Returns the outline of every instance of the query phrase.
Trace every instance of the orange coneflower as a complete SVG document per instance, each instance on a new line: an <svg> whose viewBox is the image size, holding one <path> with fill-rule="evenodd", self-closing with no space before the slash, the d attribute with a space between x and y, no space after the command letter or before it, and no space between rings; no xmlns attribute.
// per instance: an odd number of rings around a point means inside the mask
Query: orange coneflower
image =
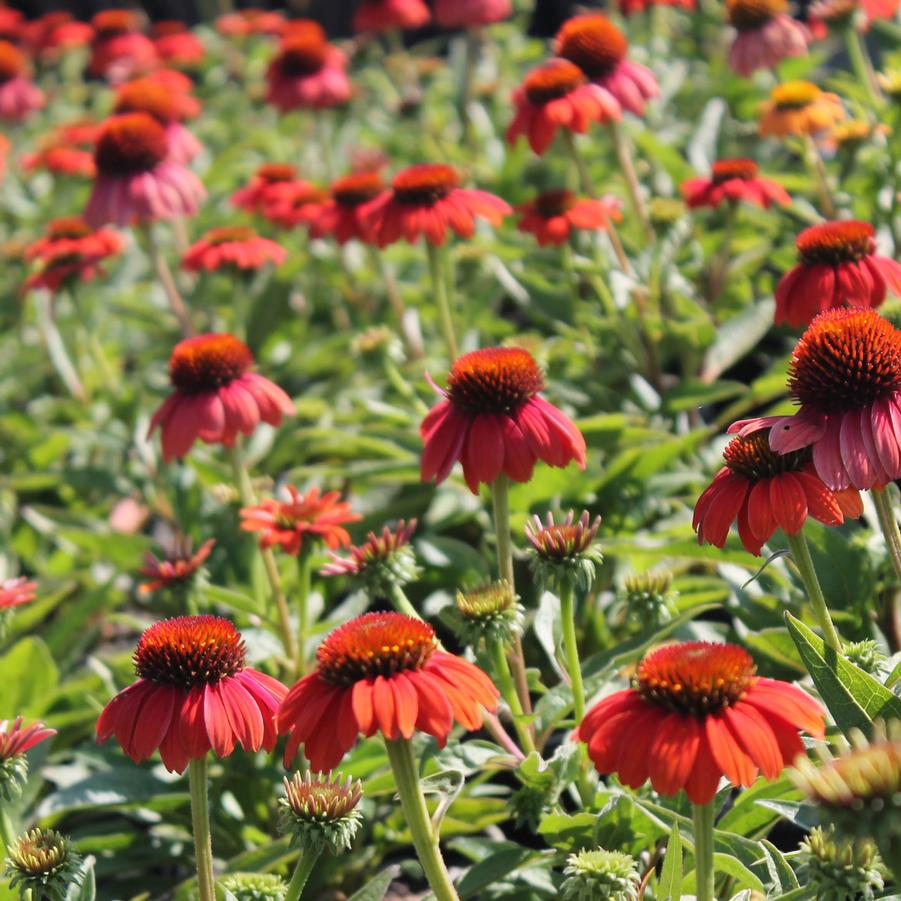
<svg viewBox="0 0 901 901"><path fill-rule="evenodd" d="M532 355L522 348L494 347L463 354L452 366L442 400L425 417L419 429L424 443L421 461L421 479L441 481L446 479L457 460L462 463L464 478L472 493L478 493L479 483L492 484L502 472L515 481L524 482L531 478L535 464L539 459L553 467L564 467L574 460L581 469L585 466L586 448L584 439L576 425L561 411L539 396L544 387L544 376Z"/></svg>
<svg viewBox="0 0 901 901"><path fill-rule="evenodd" d="M148 435L160 427L164 460L168 462L177 457L183 457L198 438L204 442L232 446L239 434L251 435L261 421L277 427L285 416L294 414L293 404L287 394L275 384L252 370L255 361L250 349L233 335L222 333L208 333L185 339L173 348L169 364L169 375L174 391L152 417Z"/></svg>
<svg viewBox="0 0 901 901"><path fill-rule="evenodd" d="M841 220L814 225L802 231L795 240L800 262L782 277L775 291L776 308L775 322L805 327L823 310L844 306L876 308L882 304L888 290L901 297L901 265L890 258L876 254L875 230L869 223L853 220Z"/></svg>
<svg viewBox="0 0 901 901"><path fill-rule="evenodd" d="M125 753L136 763L146 760L158 749L167 771L182 773L192 759L204 758L211 748L218 757L230 756L238 742L246 751L273 750L277 739L274 716L287 688L274 678L246 666L245 644L232 622L215 616L187 616L160 621L143 632L133 656L137 681L116 695L106 706L97 721L96 734L101 743L114 735Z"/></svg>
<svg viewBox="0 0 901 901"><path fill-rule="evenodd" d="M816 85L807 81L792 81L778 85L772 89L769 100L762 105L759 126L760 134L764 136L777 136L814 134L829 128L846 116L840 99L837 95L823 91Z"/></svg>
<svg viewBox="0 0 901 901"><path fill-rule="evenodd" d="M317 669L294 684L280 706L277 718L279 732L290 735L284 752L284 764L289 767L301 744L312 770L328 770L336 766L361 733L367 737L379 732L388 740L409 739L416 730L434 736L442 748L455 721L470 731L482 727L482 708L494 711L499 693L487 675L474 664L438 649L434 631L429 624L397 612L367 613L333 630L317 649Z"/></svg>
<svg viewBox="0 0 901 901"><path fill-rule="evenodd" d="M169 588L186 583L195 575L209 556L215 543L215 539L207 539L194 553L190 538L176 537L168 549L164 559L159 559L149 552L145 554L144 566L137 571L151 581L140 584L139 589L140 594L149 594L164 588Z"/></svg>
<svg viewBox="0 0 901 901"><path fill-rule="evenodd" d="M816 738L824 738L824 716L820 705L800 689L788 683L758 676L751 656L739 646L706 642L688 642L663 647L647 655L639 665L632 687L610 695L591 708L575 732L575 738L587 744L589 756L601 774L616 773L622 784L637 789L649 779L654 789L662 795L674 796L683 788L693 804L706 804L712 800L723 775L735 785L750 786L760 774L771 781L805 749L798 732L803 729Z"/></svg>

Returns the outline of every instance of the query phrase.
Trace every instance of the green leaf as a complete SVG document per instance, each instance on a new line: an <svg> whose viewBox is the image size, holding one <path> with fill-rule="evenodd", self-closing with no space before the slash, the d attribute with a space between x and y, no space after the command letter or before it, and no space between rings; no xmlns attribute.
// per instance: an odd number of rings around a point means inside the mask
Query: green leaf
<svg viewBox="0 0 901 901"><path fill-rule="evenodd" d="M3 687L3 705L5 713L34 717L41 716L51 704L59 679L57 667L47 647L41 639L28 637L19 641L5 654L0 659L0 683Z"/></svg>
<svg viewBox="0 0 901 901"><path fill-rule="evenodd" d="M478 893L507 876L528 861L536 852L517 846L509 846L501 850L496 851L472 867L457 884L457 889L461 899L475 897Z"/></svg>
<svg viewBox="0 0 901 901"><path fill-rule="evenodd" d="M765 889L764 883L746 866L734 857L730 855L721 853L714 853L714 870L719 874L726 874L733 877L742 887L763 893Z"/></svg>
<svg viewBox="0 0 901 901"><path fill-rule="evenodd" d="M80 882L77 886L70 885L65 896L65 901L95 901L96 895L96 881L94 868L95 860L94 856L88 856L82 863L78 869L82 877Z"/></svg>
<svg viewBox="0 0 901 901"><path fill-rule="evenodd" d="M798 888L800 884L794 871L785 857L777 847L767 840L762 840L761 844L764 852L766 866L772 882L780 891L784 890L788 891Z"/></svg>
<svg viewBox="0 0 901 901"><path fill-rule="evenodd" d="M901 717L901 700L877 680L825 645L824 641L790 613L786 612L785 617L789 631L820 694L838 726L846 736L855 727L869 735L875 718L890 719Z"/></svg>
<svg viewBox="0 0 901 901"><path fill-rule="evenodd" d="M392 865L384 870L371 880L359 890L352 895L349 901L381 901L384 897L392 881L396 878L400 871L400 867L396 865Z"/></svg>
<svg viewBox="0 0 901 901"><path fill-rule="evenodd" d="M465 773L458 769L447 769L424 778L419 781L424 794L437 794L440 798L438 805L432 816L432 824L437 835L440 831L440 825L445 815L465 784Z"/></svg>
<svg viewBox="0 0 901 901"><path fill-rule="evenodd" d="M676 900L681 898L683 875L682 849L680 832L678 824L674 822L667 848L659 884L657 896L663 901L670 899Z"/></svg>

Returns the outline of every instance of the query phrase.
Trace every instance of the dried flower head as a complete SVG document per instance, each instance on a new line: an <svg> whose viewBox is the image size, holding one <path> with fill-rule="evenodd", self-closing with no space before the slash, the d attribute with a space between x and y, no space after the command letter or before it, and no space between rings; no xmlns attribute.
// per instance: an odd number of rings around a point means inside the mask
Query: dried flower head
<svg viewBox="0 0 901 901"><path fill-rule="evenodd" d="M267 873L231 873L222 877L219 881L219 886L234 897L235 901L284 901L288 888L287 883L279 875Z"/></svg>
<svg viewBox="0 0 901 901"><path fill-rule="evenodd" d="M641 880L633 857L620 851L594 850L583 850L569 856L564 871L565 879L561 886L561 897L566 901L594 901L601 898L611 901L636 901Z"/></svg>
<svg viewBox="0 0 901 901"><path fill-rule="evenodd" d="M68 840L55 830L36 828L21 836L7 848L6 874L10 881L10 886L18 890L21 900L41 898L51 901L63 901L71 887L77 887L82 877L80 870L82 859L72 848Z"/></svg>
<svg viewBox="0 0 901 901"><path fill-rule="evenodd" d="M474 647L483 642L488 648L499 642L505 646L521 633L524 619L524 611L511 585L506 580L499 580L466 592L456 592L455 607L450 613L451 623L462 641Z"/></svg>
<svg viewBox="0 0 901 901"><path fill-rule="evenodd" d="M320 851L326 848L334 855L350 848L362 817L357 807L362 795L362 784L348 776L346 780L340 773L315 774L308 772L302 775L296 772L291 778L286 777L284 781L286 796L279 801L285 813L285 829L292 834L292 843L299 844L304 851Z"/></svg>
<svg viewBox="0 0 901 901"><path fill-rule="evenodd" d="M818 901L847 901L851 899L872 899L884 886L878 852L874 843L867 839L850 840L837 838L833 827L824 828L816 827L800 845L799 858L801 865L797 874L803 885L810 887Z"/></svg>
<svg viewBox="0 0 901 901"><path fill-rule="evenodd" d="M546 585L561 584L565 581L571 582L584 591L589 589L596 575L596 568L603 560L600 545L594 541L602 519L599 515L592 521L588 512L584 511L576 521L571 510L562 522L556 523L552 514L548 513L544 522L536 515L526 525L526 535L532 545L530 556L530 566L535 577Z"/></svg>

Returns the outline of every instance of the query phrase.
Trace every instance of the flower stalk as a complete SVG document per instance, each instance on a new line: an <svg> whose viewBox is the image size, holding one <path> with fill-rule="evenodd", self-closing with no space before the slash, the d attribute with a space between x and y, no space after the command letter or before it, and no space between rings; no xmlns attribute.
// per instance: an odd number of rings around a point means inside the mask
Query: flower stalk
<svg viewBox="0 0 901 901"><path fill-rule="evenodd" d="M860 33L851 21L843 29L843 36L850 63L855 76L863 89L868 102L871 107L879 107L882 102L877 84L874 77L873 66Z"/></svg>
<svg viewBox="0 0 901 901"><path fill-rule="evenodd" d="M813 608L817 620L827 645L840 654L842 649L841 639L832 621L815 569L803 531L793 534L786 535L791 554L799 573Z"/></svg>
<svg viewBox="0 0 901 901"><path fill-rule="evenodd" d="M311 566L312 554L309 542L303 542L297 556L297 563L298 581L297 585L298 645L298 657L299 667L298 671L301 675L305 671L306 655L306 650L309 628L309 597L311 589Z"/></svg>
<svg viewBox="0 0 901 901"><path fill-rule="evenodd" d="M651 241L655 237L647 207L641 193L639 181L635 170L629 143L621 122L611 121L609 125L619 165L625 180L633 209L640 222L646 240Z"/></svg>
<svg viewBox="0 0 901 901"><path fill-rule="evenodd" d="M189 777L192 823L192 829L194 836L199 901L215 901L212 847L209 814L207 767L207 756L191 759L189 766Z"/></svg>
<svg viewBox="0 0 901 901"><path fill-rule="evenodd" d="M692 816L694 828L695 852L696 887L695 896L697 901L715 901L714 837L714 816L713 801L706 804L692 804Z"/></svg>
<svg viewBox="0 0 901 901"><path fill-rule="evenodd" d="M489 648L493 666L493 674L503 697L510 709L515 729L522 749L528 754L535 749L534 737L524 723L524 712L515 685L507 658L504 644L500 640L490 641Z"/></svg>
<svg viewBox="0 0 901 901"><path fill-rule="evenodd" d="M437 833L431 821L419 780L418 769L411 742L405 739L393 740L385 739L385 745L397 786L407 825L410 830L414 846L430 887L437 901L460 901L454 887L441 854Z"/></svg>
<svg viewBox="0 0 901 901"><path fill-rule="evenodd" d="M453 362L459 355L459 351L451 314L447 276L443 249L426 240L426 245L431 283L436 302L440 325L442 330L449 357Z"/></svg>
<svg viewBox="0 0 901 901"><path fill-rule="evenodd" d="M298 901L301 897L306 884L321 854L320 850L308 849L303 851L294 871L285 896L285 901Z"/></svg>
<svg viewBox="0 0 901 901"><path fill-rule="evenodd" d="M827 219L834 219L837 215L829 184L828 173L823 159L815 140L812 135L806 134L805 139L808 161L813 170L820 198L821 212Z"/></svg>
<svg viewBox="0 0 901 901"><path fill-rule="evenodd" d="M152 233L152 226L144 223L141 227L147 247L151 262L169 303L170 309L179 324L183 337L191 337L196 333L191 321L189 313L176 284L173 274L166 259Z"/></svg>

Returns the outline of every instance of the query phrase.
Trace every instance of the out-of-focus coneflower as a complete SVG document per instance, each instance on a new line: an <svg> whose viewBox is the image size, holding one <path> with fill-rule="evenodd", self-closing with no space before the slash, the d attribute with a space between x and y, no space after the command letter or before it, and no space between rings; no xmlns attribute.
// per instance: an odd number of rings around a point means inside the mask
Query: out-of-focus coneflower
<svg viewBox="0 0 901 901"><path fill-rule="evenodd" d="M356 33L376 33L420 28L430 21L429 7L421 0L362 0L353 15L352 26Z"/></svg>
<svg viewBox="0 0 901 901"><path fill-rule="evenodd" d="M94 34L91 46L91 54L88 64L88 74L94 77L102 77L115 84L145 73L157 66L159 62L154 44L142 31L142 20L138 13L130 9L107 9L95 14L91 21Z"/></svg>
<svg viewBox="0 0 901 901"><path fill-rule="evenodd" d="M555 189L541 194L526 203L519 205L515 208L520 215L517 227L522 232L533 234L539 245L562 245L567 242L574 231L595 231L607 229L611 219L618 220L622 218L618 203L611 199L581 198L568 189Z"/></svg>
<svg viewBox="0 0 901 901"><path fill-rule="evenodd" d="M269 265L276 266L281 265L287 257L287 250L274 241L261 237L251 228L244 226L225 226L209 230L187 250L182 259L182 267L190 271L216 271L222 269L233 272L252 272Z"/></svg>
<svg viewBox="0 0 901 901"><path fill-rule="evenodd" d="M190 31L183 22L176 20L165 20L154 23L152 27L152 39L159 59L166 64L182 68L189 68L201 62L205 55L205 48L203 43L197 35Z"/></svg>
<svg viewBox="0 0 901 901"><path fill-rule="evenodd" d="M681 191L687 205L692 208L705 207L716 209L724 203L734 204L742 201L766 208L774 204L786 205L791 203L791 197L783 187L773 180L760 176L758 164L748 158L718 160L712 163L710 177L697 177L686 180L681 186Z"/></svg>
<svg viewBox="0 0 901 901"><path fill-rule="evenodd" d="M0 40L0 119L12 122L22 122L36 111L44 107L46 101L43 91L33 83L29 76L26 57L20 49L10 42Z"/></svg>
<svg viewBox="0 0 901 901"><path fill-rule="evenodd" d="M787 0L727 0L726 10L729 23L737 32L729 48L729 62L734 71L746 78L759 69L775 68L783 59L806 55L809 33L805 26L789 15Z"/></svg>
<svg viewBox="0 0 901 901"><path fill-rule="evenodd" d="M284 113L300 108L323 109L342 105L348 102L352 94L352 89L346 70L347 62L345 54L314 32L302 33L293 33L283 40L266 73L267 85L266 99Z"/></svg>

